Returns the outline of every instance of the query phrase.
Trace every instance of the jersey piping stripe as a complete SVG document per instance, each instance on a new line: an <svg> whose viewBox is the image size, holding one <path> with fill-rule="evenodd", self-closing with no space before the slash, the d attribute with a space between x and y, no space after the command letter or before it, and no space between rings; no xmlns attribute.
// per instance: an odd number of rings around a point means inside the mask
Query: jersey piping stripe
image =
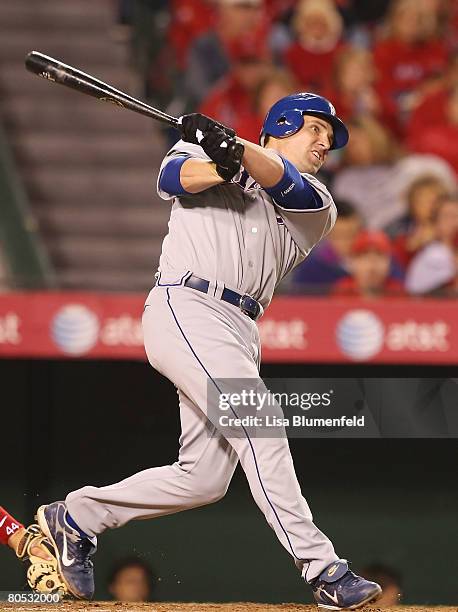
<svg viewBox="0 0 458 612"><path fill-rule="evenodd" d="M166 283L162 284L160 283L161 275L163 273L159 273L159 276L157 280L156 286L165 287L182 286L187 276L190 276L192 273L188 270L183 276L178 283L164 284Z"/></svg>
<svg viewBox="0 0 458 612"><path fill-rule="evenodd" d="M263 484L258 465L253 445L246 428L242 425L243 430L250 446L259 482L265 497L275 516L279 525L285 536L290 547L291 553L296 560L300 561L309 562L309 560L299 558L295 553L290 538L279 517L277 512L268 495ZM167 302L173 317L178 328L186 343L199 364L218 391L221 395L222 392L215 381L199 358L179 323L170 301L170 291L167 287ZM231 404L230 407L236 418L239 418Z"/></svg>

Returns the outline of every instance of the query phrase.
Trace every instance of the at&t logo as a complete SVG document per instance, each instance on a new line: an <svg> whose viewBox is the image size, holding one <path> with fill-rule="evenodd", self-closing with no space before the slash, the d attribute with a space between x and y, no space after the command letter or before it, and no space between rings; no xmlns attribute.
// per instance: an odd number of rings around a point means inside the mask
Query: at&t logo
<svg viewBox="0 0 458 612"><path fill-rule="evenodd" d="M368 310L359 309L348 312L340 321L337 326L336 333L336 340L342 352L346 355L355 360L367 360L376 355L382 349L384 342L385 330L383 325L379 318L372 312Z"/></svg>
<svg viewBox="0 0 458 612"><path fill-rule="evenodd" d="M60 309L54 317L51 323L51 336L55 344L65 353L71 355L81 355L90 351L96 344L99 338L100 324L98 317L95 313L85 306L78 304L68 304Z"/></svg>

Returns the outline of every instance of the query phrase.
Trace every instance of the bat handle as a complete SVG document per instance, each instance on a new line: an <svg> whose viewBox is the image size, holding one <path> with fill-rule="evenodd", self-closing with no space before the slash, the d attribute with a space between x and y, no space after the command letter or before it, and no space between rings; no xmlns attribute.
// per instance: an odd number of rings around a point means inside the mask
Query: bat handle
<svg viewBox="0 0 458 612"><path fill-rule="evenodd" d="M170 124L173 127L179 130L181 129L181 123L179 119L180 118L178 118L168 115Z"/></svg>

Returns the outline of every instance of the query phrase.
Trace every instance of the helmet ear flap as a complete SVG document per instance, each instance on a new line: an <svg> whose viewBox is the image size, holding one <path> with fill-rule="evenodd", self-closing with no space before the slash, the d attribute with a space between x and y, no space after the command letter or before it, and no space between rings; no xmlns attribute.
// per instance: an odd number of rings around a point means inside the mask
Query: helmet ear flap
<svg viewBox="0 0 458 612"><path fill-rule="evenodd" d="M275 121L270 121L270 125L266 126L267 128L266 132L270 135L278 138L282 138L290 136L300 130L304 123L304 119L302 111L297 109L286 109Z"/></svg>

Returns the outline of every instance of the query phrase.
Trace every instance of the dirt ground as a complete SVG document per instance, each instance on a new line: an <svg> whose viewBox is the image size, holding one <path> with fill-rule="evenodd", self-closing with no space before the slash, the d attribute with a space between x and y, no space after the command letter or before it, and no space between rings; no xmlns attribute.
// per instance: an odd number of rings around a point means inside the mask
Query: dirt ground
<svg viewBox="0 0 458 612"><path fill-rule="evenodd" d="M0 604L0 612L12 611L19 612L151 612L318 612L319 608L313 605L285 604L274 605L251 603L237 603L223 604L211 603L207 604L201 603L163 603L131 604L116 602L95 602L91 603L73 602L66 602L61 604L42 605L6 604ZM389 612L458 612L458 606L446 607L403 606L389 608ZM363 608L361 612L381 612L381 609L370 605Z"/></svg>

